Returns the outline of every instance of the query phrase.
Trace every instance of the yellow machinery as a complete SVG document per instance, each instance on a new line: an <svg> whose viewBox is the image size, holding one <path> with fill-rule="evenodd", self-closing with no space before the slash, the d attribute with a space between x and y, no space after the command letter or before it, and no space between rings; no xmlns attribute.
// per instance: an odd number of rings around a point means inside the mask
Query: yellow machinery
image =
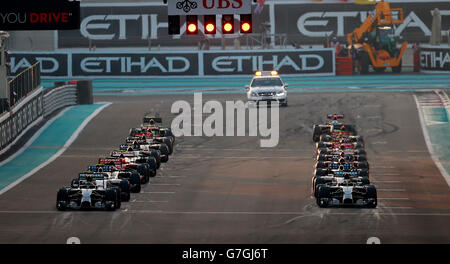
<svg viewBox="0 0 450 264"><path fill-rule="evenodd" d="M388 2L382 0L376 5L375 14L369 14L363 24L347 35L348 46L351 51L348 55L354 57L355 64L360 73L364 74L369 71L369 64L373 67L376 72L383 72L387 67L391 67L393 72L397 73L401 72L402 55L408 44L405 40L399 50L397 47L397 39L395 36L395 30L394 25L399 25L403 23L403 9L399 8L391 8Z"/></svg>

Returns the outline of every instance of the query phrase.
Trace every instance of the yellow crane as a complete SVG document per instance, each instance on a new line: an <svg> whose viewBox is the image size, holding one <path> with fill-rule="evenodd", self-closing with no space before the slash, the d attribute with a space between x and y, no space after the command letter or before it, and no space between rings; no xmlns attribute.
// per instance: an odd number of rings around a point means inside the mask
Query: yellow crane
<svg viewBox="0 0 450 264"><path fill-rule="evenodd" d="M403 9L399 8L391 8L389 3L382 0L376 4L375 12L369 14L363 24L347 35L348 48L354 52L349 52L348 56L354 56L354 60L358 70L362 74L368 73L370 64L376 72L383 72L386 68L391 67L393 72L397 73L401 72L402 55L407 47L407 41L403 42L400 49L396 48L398 39L395 35L395 25L403 24Z"/></svg>

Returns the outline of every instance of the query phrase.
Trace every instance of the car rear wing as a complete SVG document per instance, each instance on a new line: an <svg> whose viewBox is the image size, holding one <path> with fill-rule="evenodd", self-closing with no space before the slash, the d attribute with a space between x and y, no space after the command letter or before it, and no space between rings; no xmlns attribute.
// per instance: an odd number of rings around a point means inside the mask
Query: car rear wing
<svg viewBox="0 0 450 264"><path fill-rule="evenodd" d="M118 170L113 166L101 164L98 165L89 166L88 168L88 171L95 172L112 172Z"/></svg>
<svg viewBox="0 0 450 264"><path fill-rule="evenodd" d="M145 116L143 119L143 123L146 124L150 124L151 122L152 119L153 121L153 123L160 123L161 125L162 121L162 118L158 117L150 116Z"/></svg>
<svg viewBox="0 0 450 264"><path fill-rule="evenodd" d="M343 177L347 175L350 176L357 176L358 174L358 172L356 171L352 171L348 172L344 171L334 171L333 175L336 177Z"/></svg>
<svg viewBox="0 0 450 264"><path fill-rule="evenodd" d="M145 144L147 141L144 139L142 139L137 137L135 138L127 138L126 141L127 144L134 144L135 141L138 144Z"/></svg>
<svg viewBox="0 0 450 264"><path fill-rule="evenodd" d="M337 120L340 119L344 119L344 114L328 114L327 117L329 119Z"/></svg>
<svg viewBox="0 0 450 264"><path fill-rule="evenodd" d="M82 173L79 173L79 178L81 179L90 177L94 179L104 179L105 175L102 173L93 173L86 172Z"/></svg>
<svg viewBox="0 0 450 264"><path fill-rule="evenodd" d="M99 158L98 160L98 164L119 164L127 162L124 160L126 159L120 158Z"/></svg>
<svg viewBox="0 0 450 264"><path fill-rule="evenodd" d="M113 151L109 154L113 157L135 157L139 155L137 151Z"/></svg>

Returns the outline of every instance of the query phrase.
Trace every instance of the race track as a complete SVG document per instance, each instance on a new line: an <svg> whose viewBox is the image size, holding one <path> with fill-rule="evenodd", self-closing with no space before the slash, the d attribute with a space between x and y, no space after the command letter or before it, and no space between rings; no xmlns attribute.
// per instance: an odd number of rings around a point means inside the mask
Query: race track
<svg viewBox="0 0 450 264"><path fill-rule="evenodd" d="M56 192L59 187L69 184L76 174L121 143L131 127L138 125L143 114L148 111L159 112L168 126L175 115L170 113L171 102L181 99L193 102L193 95L163 95L119 96L97 95L95 100L113 103L92 120L81 133L79 137L60 157L17 186L0 196L0 243L65 243L67 238L76 236L84 243L365 243L369 237L379 237L382 243L450 243L450 189L431 158L424 140L415 101L411 92L394 92L368 93L293 93L289 96L289 107L280 109L280 143L276 148L260 149L258 137L178 137L174 154L140 194L132 194L132 200L116 212L57 212L55 206ZM337 208L319 209L311 195L311 182L313 162L312 124L324 121L327 113L344 113L347 121L356 124L360 133L365 136L371 171L371 180L378 189L379 204L377 209ZM245 100L244 96L236 94L203 94L203 100Z"/></svg>

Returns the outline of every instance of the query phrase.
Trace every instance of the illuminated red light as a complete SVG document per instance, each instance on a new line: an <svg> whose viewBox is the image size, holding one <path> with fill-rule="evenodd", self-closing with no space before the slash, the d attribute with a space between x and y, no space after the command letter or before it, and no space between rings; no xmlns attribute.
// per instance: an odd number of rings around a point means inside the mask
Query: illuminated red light
<svg viewBox="0 0 450 264"><path fill-rule="evenodd" d="M207 24L206 27L206 31L208 32L212 32L216 29L215 28L214 24Z"/></svg>
<svg viewBox="0 0 450 264"><path fill-rule="evenodd" d="M233 27L231 23L226 23L225 25L224 23L223 29L227 32L229 32L233 30Z"/></svg>
<svg viewBox="0 0 450 264"><path fill-rule="evenodd" d="M187 30L191 33L195 33L197 31L197 27L196 25L192 23L193 24L189 24L187 29L189 29Z"/></svg>
<svg viewBox="0 0 450 264"><path fill-rule="evenodd" d="M247 32L251 29L251 25L248 23L243 23L241 26L241 28L243 32Z"/></svg>

